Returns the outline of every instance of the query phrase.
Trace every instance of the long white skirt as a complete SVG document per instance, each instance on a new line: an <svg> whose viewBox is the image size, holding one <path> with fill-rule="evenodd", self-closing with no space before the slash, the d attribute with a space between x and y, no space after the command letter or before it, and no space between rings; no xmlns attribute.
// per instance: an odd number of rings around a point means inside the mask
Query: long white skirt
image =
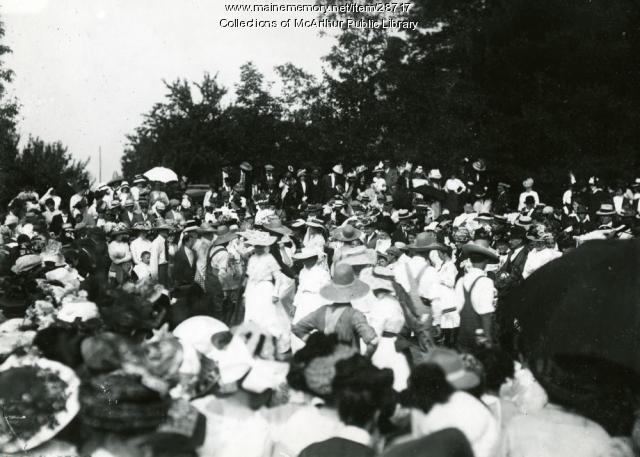
<svg viewBox="0 0 640 457"><path fill-rule="evenodd" d="M278 341L278 348L279 352L286 352L290 347L290 320L280 301L273 303L274 285L268 281L263 281L259 282L249 282L245 290L245 315L244 322L253 322L266 330L274 336Z"/></svg>

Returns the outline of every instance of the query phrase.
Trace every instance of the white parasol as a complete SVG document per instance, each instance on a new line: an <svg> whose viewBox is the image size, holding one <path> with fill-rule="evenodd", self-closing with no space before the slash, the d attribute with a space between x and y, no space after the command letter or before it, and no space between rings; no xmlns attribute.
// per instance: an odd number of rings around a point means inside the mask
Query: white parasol
<svg viewBox="0 0 640 457"><path fill-rule="evenodd" d="M166 183L174 181L178 181L178 177L176 173L172 170L165 167L155 167L143 174L148 180L153 181L158 181L164 183Z"/></svg>

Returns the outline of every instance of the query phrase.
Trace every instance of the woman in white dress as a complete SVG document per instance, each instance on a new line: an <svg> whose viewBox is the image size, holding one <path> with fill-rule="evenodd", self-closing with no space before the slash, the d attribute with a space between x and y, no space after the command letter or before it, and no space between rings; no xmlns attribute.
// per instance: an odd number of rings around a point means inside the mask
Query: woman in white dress
<svg viewBox="0 0 640 457"><path fill-rule="evenodd" d="M128 227L124 224L119 224L110 234L114 238L108 245L108 253L112 263L109 270L109 276L110 280L118 284L122 284L130 278L131 270L133 265L132 260L132 256L128 241Z"/></svg>
<svg viewBox="0 0 640 457"><path fill-rule="evenodd" d="M277 339L279 353L286 353L290 348L290 320L280 300L282 288L287 287L288 279L281 271L280 267L275 259L268 251L268 247L275 243L277 237L271 236L265 232L254 231L247 234L247 243L254 247L254 254L249 258L247 266L247 282L244 294L245 304L245 313L244 322L254 322L271 333Z"/></svg>
<svg viewBox="0 0 640 457"><path fill-rule="evenodd" d="M299 274L299 282L297 291L293 301L294 311L292 323L293 325L309 314L315 311L322 306L330 303L319 295L320 289L332 280L329 273L320 262L316 250L309 248L303 248L301 251L293 255L293 259L303 263L303 267ZM304 346L304 342L296 337L292 335L292 351L295 352Z"/></svg>
<svg viewBox="0 0 640 457"><path fill-rule="evenodd" d="M372 363L379 368L390 368L394 374L394 390L401 391L407 388L407 380L410 374L410 368L406 357L403 353L397 352L395 345L398 333L404 328L405 320L402 308L394 294L393 285L387 277L393 277L392 271L382 267L375 267L373 271L373 277L367 280L375 298L372 304L368 317L369 324L373 327L379 337L379 344L372 358Z"/></svg>
<svg viewBox="0 0 640 457"><path fill-rule="evenodd" d="M296 323L303 317L311 313L327 303L319 294L320 289L325 285L330 282L331 278L329 274L319 263L318 256L315 250L305 248L300 252L293 255L294 260L302 261L303 267L299 275L299 285L294 300L295 312L292 323Z"/></svg>

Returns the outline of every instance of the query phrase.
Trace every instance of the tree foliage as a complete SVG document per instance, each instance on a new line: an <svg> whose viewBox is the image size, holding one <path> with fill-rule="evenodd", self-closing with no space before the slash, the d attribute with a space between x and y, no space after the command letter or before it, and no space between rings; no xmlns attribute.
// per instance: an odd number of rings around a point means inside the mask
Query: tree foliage
<svg viewBox="0 0 640 457"><path fill-rule="evenodd" d="M6 201L9 190L6 185L11 176L10 171L7 166L13 163L18 152L18 136L16 130L16 118L18 111L17 102L7 96L7 86L12 80L13 76L13 72L4 65L4 57L11 52L10 48L2 43L2 39L5 33L3 24L0 20L0 201Z"/></svg>
<svg viewBox="0 0 640 457"><path fill-rule="evenodd" d="M43 194L51 186L64 196L70 193L75 185L81 180L85 179L89 180L87 169L88 159L84 161L78 161L71 156L66 146L59 142L47 143L38 138L30 137L27 143L20 152L11 168L11 183L14 183L13 190L24 188L32 188Z"/></svg>
<svg viewBox="0 0 640 457"><path fill-rule="evenodd" d="M318 79L289 63L276 67L277 84L273 85L250 63L243 65L233 100L224 109L218 101L212 105L212 122L203 124L190 114L175 115L181 90L189 105L187 82L171 86L167 100L154 108L133 136L124 161L125 173L144 171L145 167L163 163L197 179L206 178L216 165L248 160L254 163L298 164L373 161L384 157L405 158L451 171L463 157L483 157L501 178L517 182L529 173L554 191L565 184L567 171L604 177L625 177L640 164L640 103L640 4L635 0L622 0L613 3L606 0L417 0L405 19L419 22L419 30L396 33L380 29L346 29L337 34L332 50L324 57L325 71ZM202 151L203 157L185 160L169 159L189 151ZM355 19L373 18L372 13L358 13Z"/></svg>

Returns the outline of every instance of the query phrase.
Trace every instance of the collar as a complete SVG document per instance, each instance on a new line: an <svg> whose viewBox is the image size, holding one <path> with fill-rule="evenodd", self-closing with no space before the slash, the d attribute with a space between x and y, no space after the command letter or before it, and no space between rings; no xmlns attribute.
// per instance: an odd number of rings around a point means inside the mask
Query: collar
<svg viewBox="0 0 640 457"><path fill-rule="evenodd" d="M359 427L348 425L346 425L338 431L337 436L344 439L348 440L367 446L371 446L373 441L370 433L363 429Z"/></svg>
<svg viewBox="0 0 640 457"><path fill-rule="evenodd" d="M521 245L520 247L513 251L511 257L514 258L524 249L524 245Z"/></svg>

